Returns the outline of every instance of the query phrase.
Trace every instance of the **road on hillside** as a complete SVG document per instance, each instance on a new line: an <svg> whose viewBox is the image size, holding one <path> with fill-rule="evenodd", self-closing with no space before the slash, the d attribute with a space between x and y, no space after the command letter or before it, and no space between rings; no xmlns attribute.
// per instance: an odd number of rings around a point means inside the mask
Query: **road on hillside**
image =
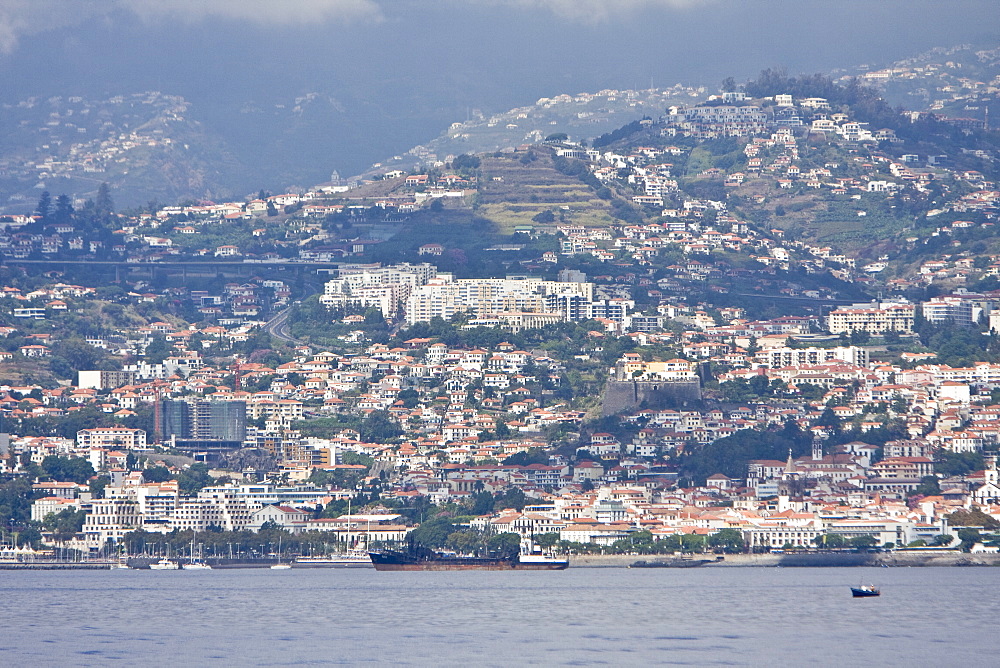
<svg viewBox="0 0 1000 668"><path fill-rule="evenodd" d="M277 314L266 323L263 327L264 331L275 338L296 345L309 345L305 342L294 338L290 335L289 317L292 306L289 306Z"/></svg>
<svg viewBox="0 0 1000 668"><path fill-rule="evenodd" d="M291 336L290 331L289 317L294 304L287 307L275 315L263 325L263 330L272 336L280 340L296 345L309 345L308 342L297 339ZM311 286L307 286L305 293L301 296L300 300L295 302L296 305L317 292Z"/></svg>

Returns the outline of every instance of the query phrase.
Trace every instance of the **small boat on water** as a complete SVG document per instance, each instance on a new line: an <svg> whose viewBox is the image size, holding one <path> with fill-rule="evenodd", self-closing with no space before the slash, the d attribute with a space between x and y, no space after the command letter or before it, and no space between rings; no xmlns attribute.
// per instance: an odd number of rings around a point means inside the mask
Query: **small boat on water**
<svg viewBox="0 0 1000 668"><path fill-rule="evenodd" d="M131 568L128 564L126 558L122 557L117 562L112 562L108 569L112 570L131 570Z"/></svg>
<svg viewBox="0 0 1000 668"><path fill-rule="evenodd" d="M865 597L876 597L880 596L880 590L873 585L861 585L857 587L851 587L852 596L856 598Z"/></svg>
<svg viewBox="0 0 1000 668"><path fill-rule="evenodd" d="M196 556L195 542L193 536L190 547L189 559L187 563L181 565L181 568L185 570L212 570L212 567L203 560L199 550Z"/></svg>
<svg viewBox="0 0 1000 668"><path fill-rule="evenodd" d="M281 562L281 537L279 536L278 546L277 550L277 554L278 562L270 566L270 570L286 570L291 568L291 564L286 562Z"/></svg>
<svg viewBox="0 0 1000 668"><path fill-rule="evenodd" d="M204 562L200 561L196 561L184 564L180 567L184 570L212 570L212 566Z"/></svg>
<svg viewBox="0 0 1000 668"><path fill-rule="evenodd" d="M179 566L177 562L166 558L162 558L158 561L150 564L149 567L152 570L178 570Z"/></svg>

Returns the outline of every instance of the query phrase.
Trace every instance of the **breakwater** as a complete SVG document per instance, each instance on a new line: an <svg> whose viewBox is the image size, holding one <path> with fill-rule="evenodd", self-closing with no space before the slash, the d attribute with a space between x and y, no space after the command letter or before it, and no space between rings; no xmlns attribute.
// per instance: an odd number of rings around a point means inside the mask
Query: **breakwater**
<svg viewBox="0 0 1000 668"><path fill-rule="evenodd" d="M81 562L59 561L29 561L25 562L0 562L0 570L109 570L112 566L112 562L106 561L87 561Z"/></svg>

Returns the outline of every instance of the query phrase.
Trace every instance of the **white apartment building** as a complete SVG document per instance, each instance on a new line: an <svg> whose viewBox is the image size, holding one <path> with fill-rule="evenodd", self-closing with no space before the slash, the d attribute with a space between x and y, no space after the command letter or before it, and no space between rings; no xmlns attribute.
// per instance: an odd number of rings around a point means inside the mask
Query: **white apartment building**
<svg viewBox="0 0 1000 668"><path fill-rule="evenodd" d="M797 349L785 347L761 350L755 355L755 361L773 368L821 364L839 360L857 366L867 366L869 361L868 350L855 346L845 346L847 347L819 348L814 347Z"/></svg>
<svg viewBox="0 0 1000 668"><path fill-rule="evenodd" d="M157 379L165 379L175 374L179 374L185 377L203 367L203 360L198 353L190 352L169 357L160 364L149 364L145 362L140 362L136 364L125 365L123 371L135 375L136 379L144 380Z"/></svg>
<svg viewBox="0 0 1000 668"><path fill-rule="evenodd" d="M257 419L263 416L275 417L279 418L284 423L289 424L294 421L303 419L304 404L300 401L292 399L283 399L275 401L266 399L264 400L256 400L248 402L247 407L247 413L250 418Z"/></svg>
<svg viewBox="0 0 1000 668"><path fill-rule="evenodd" d="M123 496L92 500L89 514L86 517L82 530L86 544L91 550L97 550L104 546L109 540L120 543L126 534L141 528L142 520L138 504L135 499Z"/></svg>
<svg viewBox="0 0 1000 668"><path fill-rule="evenodd" d="M50 496L38 499L33 502L31 508L31 520L35 522L42 522L49 514L57 514L67 509L74 511L80 510L85 501L79 499Z"/></svg>
<svg viewBox="0 0 1000 668"><path fill-rule="evenodd" d="M137 449L145 449L147 444L145 431L141 430L122 427L102 427L81 430L77 432L77 446L84 448L101 448L126 449L130 450Z"/></svg>
<svg viewBox="0 0 1000 668"><path fill-rule="evenodd" d="M262 507L259 501L241 494L238 486L221 486L202 489L196 498L179 502L173 514L170 528L180 530L206 531L211 527L219 527L227 531L238 531L247 530L252 521L254 513Z"/></svg>
<svg viewBox="0 0 1000 668"><path fill-rule="evenodd" d="M179 489L176 481L167 481L162 483L150 483L133 486L130 491L132 496L135 500L141 517L143 530L151 532L166 532L170 530L171 519L179 501Z"/></svg>
<svg viewBox="0 0 1000 668"><path fill-rule="evenodd" d="M588 302L593 301L593 283L547 281L535 278L519 277L475 279L455 279L447 274L442 274L413 290L406 304L406 318L408 324L430 321L433 317L440 317L447 320L459 313L469 312L478 317L510 312L542 313L551 311L546 304L546 296L572 296Z"/></svg>
<svg viewBox="0 0 1000 668"><path fill-rule="evenodd" d="M874 302L867 304L857 304L847 307L842 307L831 311L827 317L827 329L832 333L850 333L856 331L865 331L871 334L881 334L888 331L912 334L915 314L915 305L907 303Z"/></svg>
<svg viewBox="0 0 1000 668"><path fill-rule="evenodd" d="M931 323L940 324L948 322L961 326L970 326L977 320L983 309L975 304L975 300L958 295L948 295L933 298L921 304L924 319Z"/></svg>
<svg viewBox="0 0 1000 668"><path fill-rule="evenodd" d="M945 382L959 382L979 386L996 387L1000 386L1000 365L986 362L979 362L970 367L953 367L946 365L922 365L917 367L918 372L920 370L929 372L935 385Z"/></svg>
<svg viewBox="0 0 1000 668"><path fill-rule="evenodd" d="M329 308L342 307L350 305L379 308L385 318L397 316L399 305L405 303L410 294L415 287L426 283L437 274L436 267L427 263L416 265L403 263L386 267L374 265L358 265L341 267L338 278L326 282L324 293L318 300Z"/></svg>

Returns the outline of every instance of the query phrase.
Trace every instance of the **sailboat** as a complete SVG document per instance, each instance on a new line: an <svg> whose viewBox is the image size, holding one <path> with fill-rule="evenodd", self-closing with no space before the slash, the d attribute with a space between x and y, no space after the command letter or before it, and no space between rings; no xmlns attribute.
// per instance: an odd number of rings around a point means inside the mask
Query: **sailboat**
<svg viewBox="0 0 1000 668"><path fill-rule="evenodd" d="M188 563L182 565L183 570L212 570L211 565L207 564L201 557L195 558L195 540L196 532L192 537L189 554L190 554Z"/></svg>
<svg viewBox="0 0 1000 668"><path fill-rule="evenodd" d="M108 569L112 570L131 570L131 567L129 566L125 557L120 557L116 562L112 562Z"/></svg>
<svg viewBox="0 0 1000 668"><path fill-rule="evenodd" d="M279 534L279 541L277 555L278 553L278 562L270 566L270 570L285 570L293 568L290 563L281 563L281 537Z"/></svg>

